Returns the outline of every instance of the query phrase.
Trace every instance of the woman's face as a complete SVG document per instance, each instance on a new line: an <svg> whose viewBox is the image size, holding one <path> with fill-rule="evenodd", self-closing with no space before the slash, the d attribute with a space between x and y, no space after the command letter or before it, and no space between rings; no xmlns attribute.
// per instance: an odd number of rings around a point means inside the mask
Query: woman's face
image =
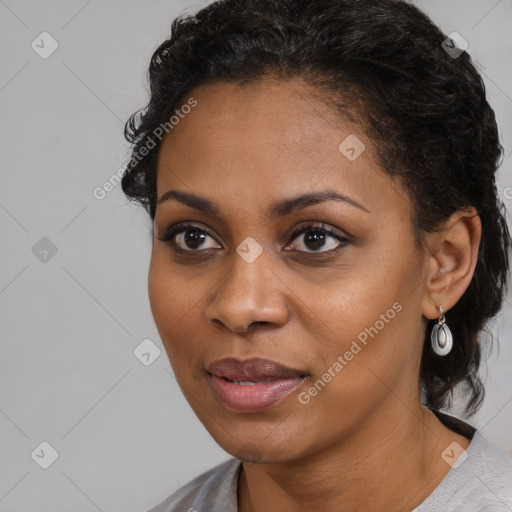
<svg viewBox="0 0 512 512"><path fill-rule="evenodd" d="M426 318L422 315L426 301L424 255L414 243L411 202L406 192L379 168L373 146L360 127L347 124L312 95L313 88L301 82L266 81L243 87L225 82L196 88L190 95L198 102L164 138L159 155L157 191L159 199L170 190L178 191L157 205L154 242L149 275L149 297L154 318L177 380L193 410L216 441L238 459L266 462L288 461L319 452L368 425L408 413L407 405L419 401L418 375ZM259 357L293 369L281 372L270 363L242 365L212 364L227 357L245 361ZM160 240L170 227L188 224L166 242ZM327 192L340 195L341 200L322 196ZM319 198L291 201L314 193ZM292 201L288 206L271 207Z"/></svg>

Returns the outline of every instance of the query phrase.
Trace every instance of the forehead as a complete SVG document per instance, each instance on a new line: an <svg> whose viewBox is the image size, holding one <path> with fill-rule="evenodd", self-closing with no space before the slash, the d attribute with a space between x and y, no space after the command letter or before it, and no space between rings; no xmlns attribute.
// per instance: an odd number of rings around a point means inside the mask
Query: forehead
<svg viewBox="0 0 512 512"><path fill-rule="evenodd" d="M161 145L158 162L157 191L159 197L170 188L214 198L238 198L238 206L245 204L258 207L281 198L328 188L338 190L363 203L374 203L389 194L396 193L393 182L378 165L374 147L360 126L348 122L335 109L319 99L321 92L300 80L282 81L271 79L242 86L232 83L220 82L195 88L189 95L198 103L165 137ZM353 146L360 156L350 160L345 152L347 144Z"/></svg>
<svg viewBox="0 0 512 512"><path fill-rule="evenodd" d="M189 93L197 100L197 105L164 139L162 146L162 153L171 146L173 151L179 150L179 145L195 146L203 153L224 155L228 158L231 152L253 154L256 150L274 154L292 152L297 156L322 155L327 136L332 136L331 143L335 143L338 136L332 130L340 121L334 111L314 98L315 89L301 81L282 81L274 79L266 79L241 86L230 82L219 82L202 86ZM200 152L187 157L201 157Z"/></svg>

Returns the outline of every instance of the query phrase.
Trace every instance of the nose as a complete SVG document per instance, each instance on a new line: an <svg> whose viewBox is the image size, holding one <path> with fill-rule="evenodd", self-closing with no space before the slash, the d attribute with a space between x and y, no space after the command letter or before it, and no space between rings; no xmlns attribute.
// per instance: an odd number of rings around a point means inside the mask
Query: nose
<svg viewBox="0 0 512 512"><path fill-rule="evenodd" d="M245 333L252 327L263 324L271 324L275 327L284 325L288 321L289 313L284 291L286 288L275 271L270 268L264 253L259 256L256 260L249 263L235 253L231 267L218 286L206 310L206 314L209 321L233 332L240 333Z"/></svg>

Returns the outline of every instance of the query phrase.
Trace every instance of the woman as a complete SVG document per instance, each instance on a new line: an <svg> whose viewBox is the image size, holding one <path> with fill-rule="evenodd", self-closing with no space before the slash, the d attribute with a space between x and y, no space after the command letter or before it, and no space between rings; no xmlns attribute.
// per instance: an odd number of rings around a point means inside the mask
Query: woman
<svg viewBox="0 0 512 512"><path fill-rule="evenodd" d="M481 354L480 331L501 308L506 286L510 240L502 204L496 193L495 174L502 154L494 114L486 100L484 86L469 57L416 7L397 0L221 0L173 22L172 35L154 52L149 69L151 97L147 108L133 115L125 128L133 156L122 182L126 195L144 206L155 223L148 293L153 315L179 385L198 418L231 459L194 479L151 511L193 511L204 512L341 511L512 510L512 460L469 424L438 411L449 406L455 388L465 394L467 416L473 415L482 403L484 389L477 375Z"/></svg>

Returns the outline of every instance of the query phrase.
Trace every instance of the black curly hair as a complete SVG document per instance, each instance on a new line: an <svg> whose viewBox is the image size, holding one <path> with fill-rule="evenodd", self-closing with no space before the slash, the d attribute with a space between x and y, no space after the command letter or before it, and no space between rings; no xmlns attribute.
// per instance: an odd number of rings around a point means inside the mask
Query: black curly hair
<svg viewBox="0 0 512 512"><path fill-rule="evenodd" d="M197 86L218 81L230 81L241 85L272 76L282 79L300 78L317 87L331 107L361 125L374 144L383 170L402 181L414 203L413 223L417 242L422 246L425 234L438 230L452 213L470 206L476 207L482 226L482 234L474 276L466 291L445 317L455 339L452 351L445 357L437 356L426 341L423 348L420 379L426 405L437 410L452 405L453 392L460 383L467 391L466 416L472 416L483 403L484 387L478 374L484 340L479 338L487 321L500 312L506 291L511 240L506 221L506 210L497 193L495 175L503 156L494 112L487 102L484 83L467 52L449 53L446 46L447 36L417 7L400 0L218 0L193 15L183 13L172 22L171 36L154 51L149 68L150 98L148 105L131 116L125 127L125 137L131 144L131 156L121 183L127 197L141 204L154 220L157 200L156 165L163 125L169 131L171 116ZM429 340L434 322L429 322L424 339Z"/></svg>

